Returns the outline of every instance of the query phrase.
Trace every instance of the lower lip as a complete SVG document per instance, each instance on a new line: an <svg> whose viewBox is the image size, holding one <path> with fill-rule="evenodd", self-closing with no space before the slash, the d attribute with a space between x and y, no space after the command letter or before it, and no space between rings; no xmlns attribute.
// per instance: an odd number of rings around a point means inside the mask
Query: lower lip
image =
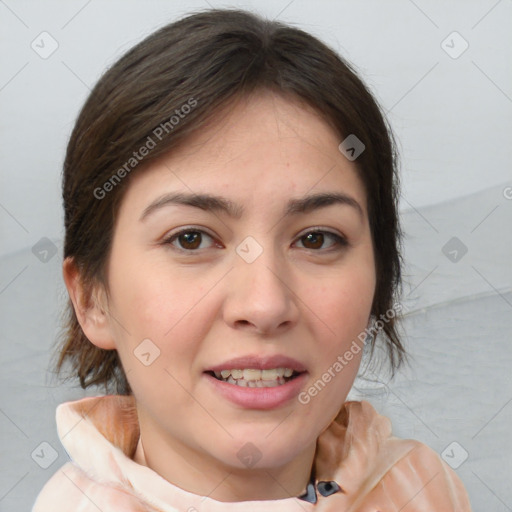
<svg viewBox="0 0 512 512"><path fill-rule="evenodd" d="M304 384L307 377L307 372L304 372L293 379L288 381L284 384L272 387L264 388L256 388L244 387L222 381L206 373L204 374L208 381L213 385L215 390L228 400L241 407L249 409L262 409L260 410L273 409L282 406L298 395Z"/></svg>

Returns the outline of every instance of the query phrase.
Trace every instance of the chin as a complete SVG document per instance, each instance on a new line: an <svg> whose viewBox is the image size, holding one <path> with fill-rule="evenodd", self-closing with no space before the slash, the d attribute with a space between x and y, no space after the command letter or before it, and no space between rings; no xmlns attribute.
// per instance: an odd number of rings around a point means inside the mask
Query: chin
<svg viewBox="0 0 512 512"><path fill-rule="evenodd" d="M302 453L301 447L305 449L308 444L304 438L300 436L294 437L282 427L277 427L273 433L271 429L267 428L259 430L252 430L245 435L241 436L235 436L229 442L229 446L220 452L212 455L226 465L240 469L267 469L278 468L292 461ZM231 454L231 456L226 457L227 454Z"/></svg>

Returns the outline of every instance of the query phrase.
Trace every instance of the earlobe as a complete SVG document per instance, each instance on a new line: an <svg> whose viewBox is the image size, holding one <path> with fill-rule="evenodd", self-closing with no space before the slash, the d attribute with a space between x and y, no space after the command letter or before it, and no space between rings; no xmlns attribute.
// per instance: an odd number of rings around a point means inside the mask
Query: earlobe
<svg viewBox="0 0 512 512"><path fill-rule="evenodd" d="M83 283L76 265L73 259L68 257L63 261L63 276L68 293L71 300L79 323L85 335L93 344L102 349L107 350L112 350L116 348L115 343L110 328L110 316L106 307L105 294L104 289L88 289Z"/></svg>

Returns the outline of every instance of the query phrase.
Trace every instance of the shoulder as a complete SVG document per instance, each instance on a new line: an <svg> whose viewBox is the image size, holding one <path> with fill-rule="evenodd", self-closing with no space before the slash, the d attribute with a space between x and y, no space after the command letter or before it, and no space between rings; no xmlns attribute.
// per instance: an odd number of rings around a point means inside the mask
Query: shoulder
<svg viewBox="0 0 512 512"><path fill-rule="evenodd" d="M399 509L405 512L423 510L440 510L454 512L470 512L471 508L467 493L462 482L455 472L443 461L437 452L421 442L394 438L392 442L398 444L407 442L412 447L387 470L379 479L373 492L377 495L383 495L396 502L401 503Z"/></svg>
<svg viewBox="0 0 512 512"><path fill-rule="evenodd" d="M148 512L152 509L147 508L139 499L121 488L97 482L88 477L83 471L72 463L68 462L58 470L47 482L38 495L31 512L73 512L79 510L83 512L96 512L100 510L104 512L112 512L120 510L127 512Z"/></svg>
<svg viewBox="0 0 512 512"><path fill-rule="evenodd" d="M319 480L336 480L345 491L345 498L353 507L349 511L384 510L407 512L429 510L441 510L448 512L471 512L469 500L463 484L457 475L441 458L436 452L426 445L416 440L398 438L392 435L390 420L377 412L371 404L365 401L352 401L344 404L338 415L326 431L320 436L318 446L318 466L321 472Z"/></svg>
<svg viewBox="0 0 512 512"><path fill-rule="evenodd" d="M368 498L371 502L374 496L382 503L388 500L402 512L425 510L440 510L454 512L470 512L471 508L467 493L462 482L455 472L443 461L438 453L424 443L410 439L400 439L391 434L391 421L380 414L366 401L348 407L354 407L354 412L363 418L368 429L378 432L374 434L379 440L375 458L377 471L373 476L373 488L368 489Z"/></svg>

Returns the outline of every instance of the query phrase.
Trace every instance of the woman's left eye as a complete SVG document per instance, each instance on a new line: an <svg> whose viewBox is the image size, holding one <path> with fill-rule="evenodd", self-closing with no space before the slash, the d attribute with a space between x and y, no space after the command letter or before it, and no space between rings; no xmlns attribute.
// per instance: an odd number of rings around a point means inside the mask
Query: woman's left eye
<svg viewBox="0 0 512 512"><path fill-rule="evenodd" d="M336 246L341 247L348 245L347 240L343 237L334 233L329 232L325 231L311 231L300 237L299 239L302 243L303 248L308 249L316 250L323 249L330 249ZM331 239L331 243L328 247L324 247L325 241Z"/></svg>

